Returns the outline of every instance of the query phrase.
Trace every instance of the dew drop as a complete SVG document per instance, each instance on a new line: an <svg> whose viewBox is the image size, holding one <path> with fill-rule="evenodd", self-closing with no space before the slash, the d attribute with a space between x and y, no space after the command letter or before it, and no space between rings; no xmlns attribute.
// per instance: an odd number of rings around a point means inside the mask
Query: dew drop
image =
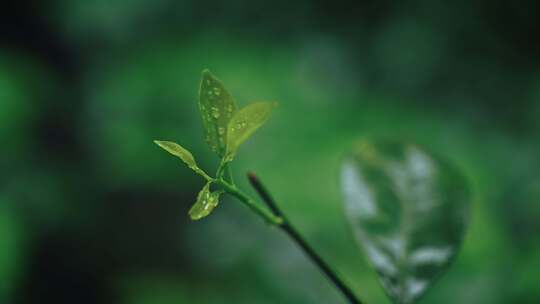
<svg viewBox="0 0 540 304"><path fill-rule="evenodd" d="M221 89L217 87L216 86L213 90L214 94L217 96L219 96L221 93Z"/></svg>
<svg viewBox="0 0 540 304"><path fill-rule="evenodd" d="M225 129L222 127L218 127L218 133L219 135L223 135L225 133Z"/></svg>
<svg viewBox="0 0 540 304"><path fill-rule="evenodd" d="M243 120L242 122L238 122L236 125L237 130L238 129L241 129L245 127L246 125L246 124Z"/></svg>
<svg viewBox="0 0 540 304"><path fill-rule="evenodd" d="M216 107L212 107L211 110L211 115L216 119L218 119L220 116L220 112L218 108Z"/></svg>

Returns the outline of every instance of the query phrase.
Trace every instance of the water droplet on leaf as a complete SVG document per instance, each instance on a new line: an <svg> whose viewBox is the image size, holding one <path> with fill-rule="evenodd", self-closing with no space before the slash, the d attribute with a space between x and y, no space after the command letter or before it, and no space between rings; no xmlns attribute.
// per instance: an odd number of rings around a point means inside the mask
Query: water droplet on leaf
<svg viewBox="0 0 540 304"><path fill-rule="evenodd" d="M220 116L220 112L218 108L216 107L212 107L211 110L211 115L216 119L218 119Z"/></svg>

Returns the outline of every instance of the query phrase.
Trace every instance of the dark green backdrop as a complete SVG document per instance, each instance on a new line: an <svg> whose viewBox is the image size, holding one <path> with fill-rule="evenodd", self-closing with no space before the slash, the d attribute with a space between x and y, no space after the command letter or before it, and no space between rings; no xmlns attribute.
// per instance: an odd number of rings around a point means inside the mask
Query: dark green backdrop
<svg viewBox="0 0 540 304"><path fill-rule="evenodd" d="M266 126L240 150L234 173L245 189L244 171L256 170L301 232L368 304L389 303L361 251L357 248L344 216L337 180L340 157L356 137L371 136L418 142L454 162L470 180L474 191L472 222L462 250L455 264L420 303L538 303L540 296L540 142L540 2L536 1L350 1L297 1L53 0L49 1L5 1L0 11L0 303L242 304L289 303L344 303L343 299L284 235L266 226L236 201L226 199L212 217L192 224L186 215L203 181L152 143L155 138L178 141L195 153L203 168L213 169L218 159L206 148L196 104L198 82L201 70L208 67L227 84L241 106L255 100L277 100L281 103Z"/></svg>

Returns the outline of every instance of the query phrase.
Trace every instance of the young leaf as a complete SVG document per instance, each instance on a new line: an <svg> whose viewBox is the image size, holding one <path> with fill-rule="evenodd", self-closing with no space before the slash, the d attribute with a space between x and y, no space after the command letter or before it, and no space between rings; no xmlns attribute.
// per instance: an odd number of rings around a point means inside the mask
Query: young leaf
<svg viewBox="0 0 540 304"><path fill-rule="evenodd" d="M224 86L222 82L212 75L209 70L203 70L199 91L199 106L205 131L205 138L211 149L220 156L224 156L226 147L227 127L229 121L236 111L236 105L232 96Z"/></svg>
<svg viewBox="0 0 540 304"><path fill-rule="evenodd" d="M450 264L460 247L468 223L470 199L466 181L454 168L424 151L415 145L394 143L376 144L364 142L358 144L349 156L343 160L341 172L341 186L345 198L346 212L356 236L365 253L379 275L383 287L395 303L400 304L414 303Z"/></svg>
<svg viewBox="0 0 540 304"><path fill-rule="evenodd" d="M198 167L192 154L187 150L181 146L173 142L167 141L160 141L156 140L153 142L162 148L173 155L178 157L194 171L208 180L212 180L203 170Z"/></svg>
<svg viewBox="0 0 540 304"><path fill-rule="evenodd" d="M226 157L228 161L232 160L239 146L246 140L260 127L265 123L271 113L272 109L276 107L277 103L273 102L255 102L243 108L236 113L229 122L228 129L227 143L226 150L227 148Z"/></svg>
<svg viewBox="0 0 540 304"><path fill-rule="evenodd" d="M192 220L198 220L209 215L218 204L219 202L219 196L223 193L219 191L211 192L210 189L210 182L205 184L205 185L199 193L197 199L196 203L193 205L189 211L189 214Z"/></svg>

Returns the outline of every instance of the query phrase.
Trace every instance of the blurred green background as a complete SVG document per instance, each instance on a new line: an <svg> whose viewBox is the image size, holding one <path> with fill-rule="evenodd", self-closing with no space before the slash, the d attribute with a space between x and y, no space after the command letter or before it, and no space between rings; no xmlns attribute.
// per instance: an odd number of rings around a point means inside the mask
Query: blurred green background
<svg viewBox="0 0 540 304"><path fill-rule="evenodd" d="M196 103L200 71L208 67L228 86L241 106L256 100L281 101L268 124L241 148L235 167L236 178L249 191L243 174L250 169L258 173L295 225L366 303L389 303L353 237L344 216L337 179L339 160L354 139L366 136L392 138L419 143L455 162L470 180L475 193L471 225L461 252L454 265L420 303L538 303L540 299L540 121L540 1L408 1L253 1L239 0L217 1L131 0L120 1L52 0L48 1L6 1L0 12L0 303L68 303L179 304L346 303L321 274L281 232L267 226L236 201L226 199L209 219L191 223L186 214L204 181L152 143L153 139L175 140L191 150L206 170L213 171L218 161L205 144Z"/></svg>

